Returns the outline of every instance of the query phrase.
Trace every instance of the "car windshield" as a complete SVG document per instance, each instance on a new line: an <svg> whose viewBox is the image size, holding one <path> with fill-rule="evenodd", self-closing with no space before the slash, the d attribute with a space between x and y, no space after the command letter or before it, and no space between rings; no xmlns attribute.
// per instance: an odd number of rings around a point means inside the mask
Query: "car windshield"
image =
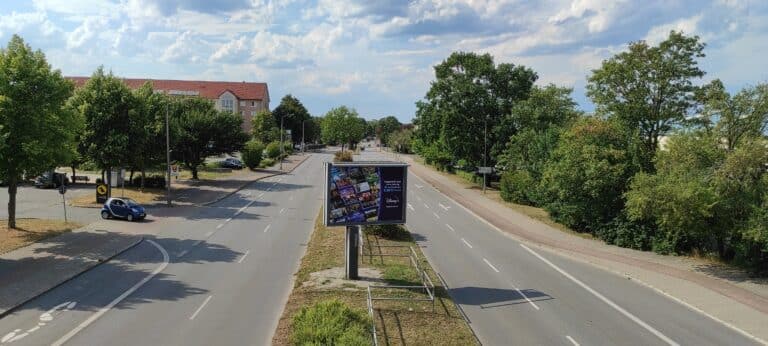
<svg viewBox="0 0 768 346"><path fill-rule="evenodd" d="M124 199L125 203L130 207L139 206L139 204L135 201L129 198L125 198L127 199Z"/></svg>

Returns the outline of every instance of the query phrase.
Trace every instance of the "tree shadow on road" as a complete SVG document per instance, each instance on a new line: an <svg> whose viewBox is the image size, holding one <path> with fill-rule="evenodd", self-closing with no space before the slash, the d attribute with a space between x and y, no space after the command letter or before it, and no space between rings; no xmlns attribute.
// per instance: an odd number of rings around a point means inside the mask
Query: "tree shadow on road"
<svg viewBox="0 0 768 346"><path fill-rule="evenodd" d="M533 289L521 289L519 292L514 289L506 289L479 287L468 286L468 287L453 288L449 289L449 293L457 304L478 306L483 309L500 307L528 303L525 297L534 302L554 299L554 298L540 291Z"/></svg>

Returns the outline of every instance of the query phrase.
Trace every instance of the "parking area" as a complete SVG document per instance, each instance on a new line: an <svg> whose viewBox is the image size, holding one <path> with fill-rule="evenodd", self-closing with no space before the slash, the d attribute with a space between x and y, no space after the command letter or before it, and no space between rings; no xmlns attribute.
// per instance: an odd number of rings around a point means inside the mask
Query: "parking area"
<svg viewBox="0 0 768 346"><path fill-rule="evenodd" d="M39 189L29 185L18 186L16 211L19 218L64 219L64 212L62 204L62 197L57 189ZM88 208L79 208L67 206L68 220L75 221L85 224L92 222L100 218L98 209ZM95 199L95 188L93 184L75 184L68 187L65 197L68 199L77 196L88 194L93 194ZM7 187L0 188L0 219L7 219L8 215L7 210L8 197Z"/></svg>

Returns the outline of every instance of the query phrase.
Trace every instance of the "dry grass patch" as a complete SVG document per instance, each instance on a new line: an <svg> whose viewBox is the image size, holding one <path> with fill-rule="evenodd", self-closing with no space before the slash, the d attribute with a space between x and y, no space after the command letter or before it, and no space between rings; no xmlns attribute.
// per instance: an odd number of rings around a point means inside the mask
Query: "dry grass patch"
<svg viewBox="0 0 768 346"><path fill-rule="evenodd" d="M65 222L58 220L34 219L21 218L16 220L16 224L17 228L11 230L7 226L7 220L0 220L0 253L8 252L28 245L35 242L67 232L83 226L81 224L73 222Z"/></svg>
<svg viewBox="0 0 768 346"><path fill-rule="evenodd" d="M410 302L404 301L388 302L378 301L374 304L375 308L374 320L377 327L379 345L470 345L477 344L471 330L464 320L439 279L412 239L390 240L367 234L366 240L373 244L414 246L423 266L436 286L435 302ZM290 345L293 318L303 306L310 306L321 301L336 299L343 302L352 308L367 311L367 291L351 284L343 285L332 288L326 286L304 285L306 281L317 280L309 274L344 266L344 236L345 232L343 227L324 228L319 215L305 255L296 276L296 281L272 341L274 345ZM383 284L404 285L417 285L422 284L416 271L409 263L408 258L370 256L365 254L360 259L360 269L367 268L381 272ZM377 294L396 295L406 297L427 297L423 291L410 291L390 289L377 289ZM394 247L383 251L398 251Z"/></svg>
<svg viewBox="0 0 768 346"><path fill-rule="evenodd" d="M145 188L142 192L138 188L130 187L126 187L124 193L122 188L112 188L112 193L113 197L123 197L130 198L141 204L149 204L165 200L165 189L153 189ZM95 191L92 193L82 195L68 200L70 205L77 207L96 208L101 208L103 204L99 203L96 203Z"/></svg>

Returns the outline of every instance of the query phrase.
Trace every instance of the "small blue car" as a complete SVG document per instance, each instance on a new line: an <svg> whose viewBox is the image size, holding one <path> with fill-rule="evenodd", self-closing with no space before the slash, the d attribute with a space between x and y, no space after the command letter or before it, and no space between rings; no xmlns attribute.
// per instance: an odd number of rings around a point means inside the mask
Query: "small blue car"
<svg viewBox="0 0 768 346"><path fill-rule="evenodd" d="M101 210L101 216L103 219L118 218L126 219L128 221L141 220L146 217L145 209L132 199L128 198L113 198L108 199Z"/></svg>

